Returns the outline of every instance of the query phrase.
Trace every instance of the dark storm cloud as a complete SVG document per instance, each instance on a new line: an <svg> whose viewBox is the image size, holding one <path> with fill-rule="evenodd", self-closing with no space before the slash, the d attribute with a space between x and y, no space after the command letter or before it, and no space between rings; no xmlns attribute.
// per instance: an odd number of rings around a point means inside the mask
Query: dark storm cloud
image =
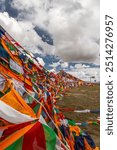
<svg viewBox="0 0 117 150"><path fill-rule="evenodd" d="M53 43L53 39L52 39L50 34L46 31L44 29L40 29L42 28L36 26L34 29L37 33L42 39L42 41L46 42L51 45L55 44Z"/></svg>

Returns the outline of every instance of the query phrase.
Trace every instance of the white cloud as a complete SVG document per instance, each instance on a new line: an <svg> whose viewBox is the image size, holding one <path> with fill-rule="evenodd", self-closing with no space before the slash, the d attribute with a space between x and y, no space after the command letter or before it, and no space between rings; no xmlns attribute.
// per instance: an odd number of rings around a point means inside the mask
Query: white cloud
<svg viewBox="0 0 117 150"><path fill-rule="evenodd" d="M6 12L2 12L4 13L0 13L0 23L13 38L17 41L27 50L33 53L38 53L40 52L38 48L38 46L42 47L45 51L45 52L51 49L51 53L53 53L54 49L54 46L51 46L44 42L43 42L34 29L34 27L32 23L33 22L27 21L18 21L15 19L9 16L10 15Z"/></svg>
<svg viewBox="0 0 117 150"><path fill-rule="evenodd" d="M75 64L75 66L73 66L77 69L81 69L90 67L88 65L80 64Z"/></svg>
<svg viewBox="0 0 117 150"><path fill-rule="evenodd" d="M54 68L48 71L55 73L56 74L57 73L56 68L55 70Z"/></svg>
<svg viewBox="0 0 117 150"><path fill-rule="evenodd" d="M41 41L38 36L34 30L32 30L32 24L29 22L24 21L26 22L24 22L18 21L11 17L9 15L7 12L3 12L5 13L0 13L0 23L12 37L22 45L25 47L26 46L27 48L27 46L32 48L32 47L36 50L37 43L40 41Z"/></svg>
<svg viewBox="0 0 117 150"><path fill-rule="evenodd" d="M98 58L99 60L99 46L97 42L95 41L99 40L99 16L94 14L96 14L92 8L92 7L87 8L82 8L82 1L79 5L78 1L71 1L65 0L62 4L62 0L58 1L54 1L53 6L49 14L50 19L49 30L53 33L54 41L56 49L55 53L65 60L66 61L83 61L99 63ZM99 12L99 10L98 9L94 10Z"/></svg>
<svg viewBox="0 0 117 150"><path fill-rule="evenodd" d="M17 32L18 37L22 31L22 29L18 23L14 18L8 16L10 15L6 12L2 12L4 13L0 13L0 24L5 28L9 31L7 32L11 32L9 33L13 35L13 34L17 34L15 33Z"/></svg>
<svg viewBox="0 0 117 150"><path fill-rule="evenodd" d="M48 66L55 68L59 66L60 64L60 62L56 62L56 63L51 64Z"/></svg>
<svg viewBox="0 0 117 150"><path fill-rule="evenodd" d="M99 45L97 41L99 41L99 0L58 0L42 0L44 1L38 0L24 0L26 1L20 0L13 0L12 7L20 11L19 12L18 19L23 21L25 20L29 22L34 26L38 26L48 31L52 34L54 42L55 47L49 46L46 43L42 44L46 53L54 53L59 56L66 61L82 61L91 62L99 64ZM39 41L38 37L37 36L35 40ZM36 41L31 40L33 41L36 46Z"/></svg>
<svg viewBox="0 0 117 150"><path fill-rule="evenodd" d="M46 65L45 64L44 60L41 58L37 57L37 59L42 66Z"/></svg>
<svg viewBox="0 0 117 150"><path fill-rule="evenodd" d="M69 64L66 62L62 62L61 65L62 68L67 68Z"/></svg>
<svg viewBox="0 0 117 150"><path fill-rule="evenodd" d="M55 68L60 65L64 68L68 67L67 61L77 61L92 62L99 65L99 6L99 0L42 0L44 1L38 0L12 0L11 5L14 8L18 10L18 15L16 19L10 17L7 12L2 12L0 14L0 23L16 41L17 41L27 50L33 53L39 53L38 46L41 46L44 50L45 53L51 54L55 54L62 58L66 62L61 62L53 63L51 66ZM76 64L75 67L70 66L70 67L74 74L80 78L85 80L89 80L90 76L94 75L97 81L99 80L99 68L91 68L87 66L79 64ZM51 33L54 41L54 46L49 45L45 42L43 42L37 33L34 29L35 25ZM3 0L1 0L0 3L2 6L2 11L4 10L5 5L2 5L6 2ZM40 61L44 66L45 62L40 58Z"/></svg>
<svg viewBox="0 0 117 150"><path fill-rule="evenodd" d="M63 67L63 69L68 67L69 63L68 65L68 62L64 62L60 60L60 61L57 62L49 65L49 66L54 68L55 69L59 66L61 66L62 69Z"/></svg>
<svg viewBox="0 0 117 150"><path fill-rule="evenodd" d="M96 82L99 82L100 80L100 69L98 68L83 68L79 70L76 69L75 71L75 69L72 71L67 72L69 73L76 77L85 81L86 81L90 82L90 78L91 76L95 76L94 80L92 77L91 80L93 83L96 79Z"/></svg>
<svg viewBox="0 0 117 150"><path fill-rule="evenodd" d="M38 0L29 0L31 1L27 0L23 1L24 0L13 0L11 4L13 8L18 9L16 10L20 11L19 16L18 14L18 19L24 19L30 21L35 25L38 25L44 28L46 28L48 20L48 10L50 6L50 4L49 0L42 0L44 1Z"/></svg>
<svg viewBox="0 0 117 150"><path fill-rule="evenodd" d="M90 81L90 77L92 82L95 82L95 79L97 83L98 82L100 81L100 68L98 67L92 67L92 66L79 63L80 64L75 64L75 65L70 67L71 70L69 71L68 72L74 76L83 80L86 81L90 82ZM93 75L95 78L91 78Z"/></svg>
<svg viewBox="0 0 117 150"><path fill-rule="evenodd" d="M71 64L70 66L70 70L73 70L74 68Z"/></svg>

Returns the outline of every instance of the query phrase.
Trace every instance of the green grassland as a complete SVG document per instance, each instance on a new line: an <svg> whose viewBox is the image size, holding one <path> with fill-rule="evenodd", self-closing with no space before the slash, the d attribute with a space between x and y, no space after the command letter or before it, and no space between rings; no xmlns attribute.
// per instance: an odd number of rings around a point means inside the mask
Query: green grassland
<svg viewBox="0 0 117 150"><path fill-rule="evenodd" d="M69 90L64 96L65 97L61 98L63 99L58 101L58 106L61 108L71 108L77 110L81 110L88 109L93 110L100 109L100 86L101 85L97 84L93 86L81 86L77 88ZM62 110L63 114L68 118L73 119L76 123L79 122L96 121L97 117L99 117L99 114L89 113L77 113L73 111ZM80 126L80 127L83 131L87 131L91 136L94 140L97 146L101 145L100 144L100 127L99 125L89 124L88 126L84 127Z"/></svg>

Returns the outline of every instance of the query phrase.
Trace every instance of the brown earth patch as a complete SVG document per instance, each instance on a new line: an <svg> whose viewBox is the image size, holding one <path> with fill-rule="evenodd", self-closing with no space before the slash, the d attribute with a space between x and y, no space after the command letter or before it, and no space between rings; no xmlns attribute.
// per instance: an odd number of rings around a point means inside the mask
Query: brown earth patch
<svg viewBox="0 0 117 150"><path fill-rule="evenodd" d="M66 93L62 100L58 101L58 106L61 108L69 108L77 110L82 110L86 109L95 110L100 109L100 85L97 85L93 86L89 86L91 87L83 86L73 89ZM100 114L88 113L77 113L73 111L66 111L62 110L63 114L67 117L74 120L76 123L79 122L96 121L96 120L99 115ZM89 124L88 126L84 127L80 126L80 127L83 131L87 131L91 136L94 140L97 146L100 146L100 127L99 125L95 125Z"/></svg>

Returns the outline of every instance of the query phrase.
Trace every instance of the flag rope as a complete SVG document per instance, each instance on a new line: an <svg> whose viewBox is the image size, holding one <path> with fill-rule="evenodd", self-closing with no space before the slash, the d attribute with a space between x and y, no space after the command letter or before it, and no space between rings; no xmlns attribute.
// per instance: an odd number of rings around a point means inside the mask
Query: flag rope
<svg viewBox="0 0 117 150"><path fill-rule="evenodd" d="M42 106L50 119L56 128L58 130L59 130L60 133L62 137L66 144L65 146L64 143L61 141L66 148L67 149L65 150L70 150L70 148L62 133L59 128L58 128L49 114L47 110L43 104L41 103L35 98L31 95L30 94L26 89L19 85L19 87L20 87L28 94L38 103ZM66 147L66 146L67 146L68 147Z"/></svg>

